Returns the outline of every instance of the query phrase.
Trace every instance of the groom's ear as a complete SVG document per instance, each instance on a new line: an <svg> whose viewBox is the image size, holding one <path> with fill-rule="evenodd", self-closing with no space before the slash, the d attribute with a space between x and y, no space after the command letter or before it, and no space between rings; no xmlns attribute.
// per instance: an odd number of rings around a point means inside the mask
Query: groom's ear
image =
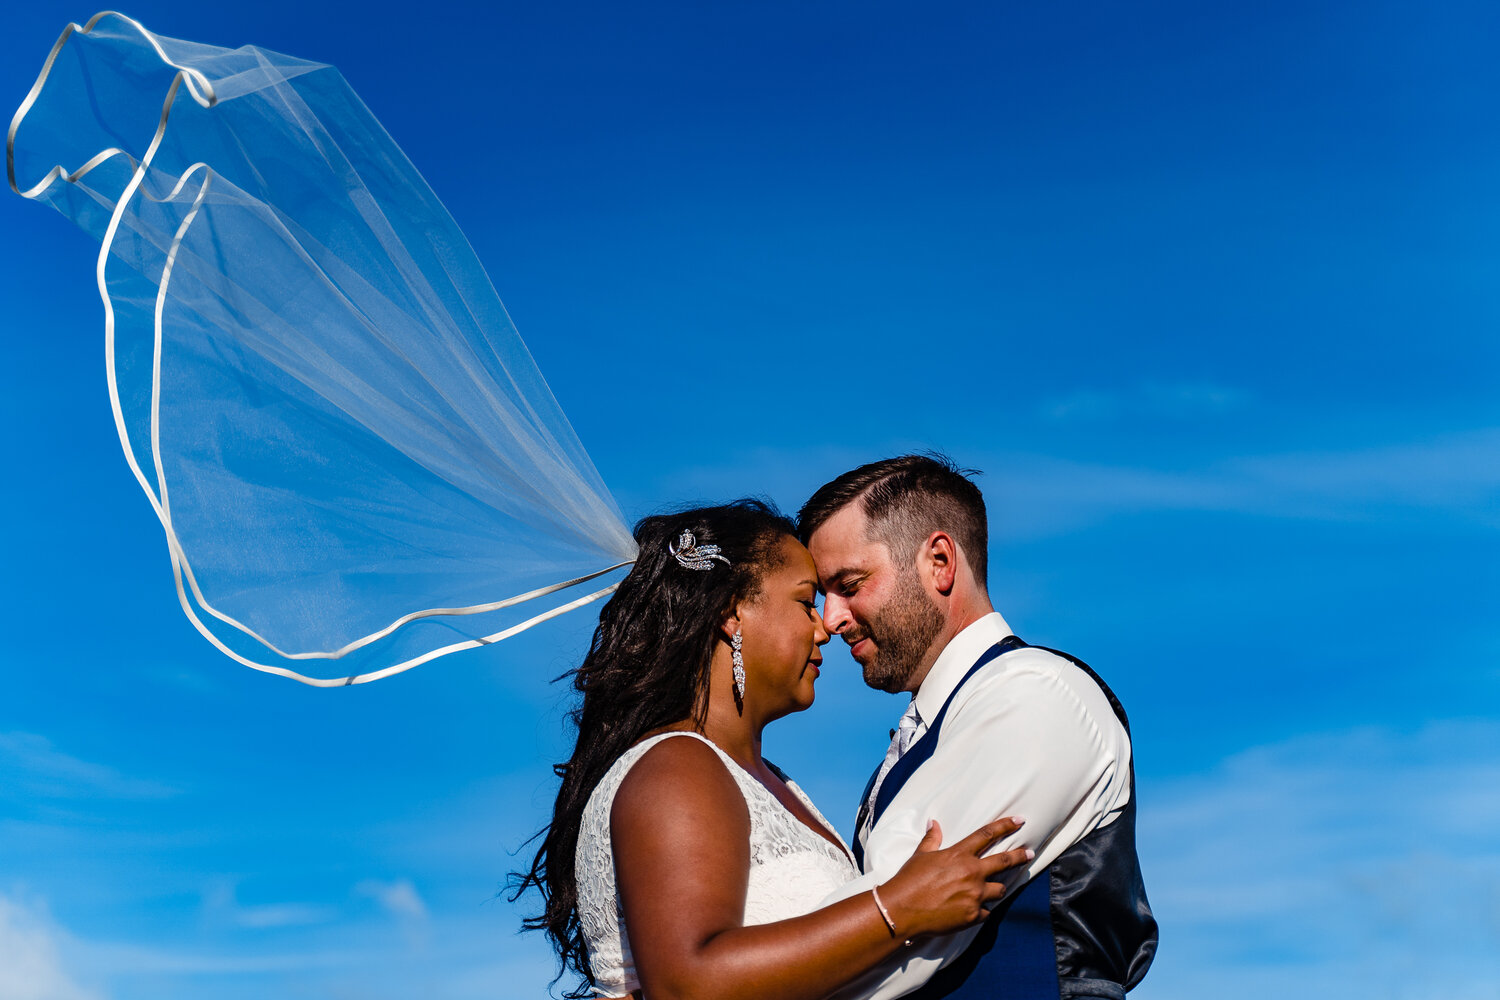
<svg viewBox="0 0 1500 1000"><path fill-rule="evenodd" d="M959 556L957 544L947 532L937 531L930 535L918 552L919 573L928 580L939 593L947 595L952 592L958 572Z"/></svg>

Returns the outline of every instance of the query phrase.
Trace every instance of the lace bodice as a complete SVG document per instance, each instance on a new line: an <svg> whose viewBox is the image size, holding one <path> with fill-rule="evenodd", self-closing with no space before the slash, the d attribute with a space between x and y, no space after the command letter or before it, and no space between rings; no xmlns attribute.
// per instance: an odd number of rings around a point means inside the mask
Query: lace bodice
<svg viewBox="0 0 1500 1000"><path fill-rule="evenodd" d="M664 739L679 735L697 738L713 748L735 780L746 801L750 822L750 859L744 925L763 924L802 915L816 908L833 890L858 875L847 853L817 834L791 814L773 794L708 739L694 732L672 732L653 737L629 749L610 769L593 792L583 814L576 854L577 904L598 994L609 997L624 997L639 988L616 882L609 819L615 794L630 768L652 747ZM787 786L818 820L837 838L836 832L797 785L788 779Z"/></svg>

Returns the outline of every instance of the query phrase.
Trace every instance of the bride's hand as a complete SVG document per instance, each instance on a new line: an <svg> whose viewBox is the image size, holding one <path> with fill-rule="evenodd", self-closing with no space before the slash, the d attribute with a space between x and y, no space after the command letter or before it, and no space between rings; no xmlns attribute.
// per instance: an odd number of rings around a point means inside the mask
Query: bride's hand
<svg viewBox="0 0 1500 1000"><path fill-rule="evenodd" d="M994 878L1000 873L1024 864L1035 856L1033 850L1023 848L982 856L994 842L1016 831L1024 821L1016 818L1003 818L986 825L947 849L940 849L942 830L934 820L911 857L890 880L879 886L879 898L888 912L897 936L907 938L952 932L980 922L988 915L988 905L1000 900L1007 886ZM1016 878L1024 878L1024 873L1016 872Z"/></svg>

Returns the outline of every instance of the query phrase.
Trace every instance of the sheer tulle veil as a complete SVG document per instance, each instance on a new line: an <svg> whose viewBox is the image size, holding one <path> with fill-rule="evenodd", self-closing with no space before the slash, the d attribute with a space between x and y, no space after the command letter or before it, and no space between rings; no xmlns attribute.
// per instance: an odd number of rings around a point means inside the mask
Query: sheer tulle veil
<svg viewBox="0 0 1500 1000"><path fill-rule="evenodd" d="M544 380L464 235L402 152L334 68L250 47L231 50L156 36L128 17L108 12L64 31L10 125L6 144L9 183L22 196L50 204L100 241L96 275L104 306L107 386L124 456L161 522L183 611L211 643L242 664L322 686L365 682L504 637L607 594L636 549L620 512Z"/></svg>

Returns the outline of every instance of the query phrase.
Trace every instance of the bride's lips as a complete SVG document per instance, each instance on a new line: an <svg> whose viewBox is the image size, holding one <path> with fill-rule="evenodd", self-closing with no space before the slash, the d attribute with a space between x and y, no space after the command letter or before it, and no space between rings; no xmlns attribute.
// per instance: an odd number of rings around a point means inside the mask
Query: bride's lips
<svg viewBox="0 0 1500 1000"><path fill-rule="evenodd" d="M809 660L807 666L807 671L810 671L813 678L815 679L821 675L821 660Z"/></svg>

